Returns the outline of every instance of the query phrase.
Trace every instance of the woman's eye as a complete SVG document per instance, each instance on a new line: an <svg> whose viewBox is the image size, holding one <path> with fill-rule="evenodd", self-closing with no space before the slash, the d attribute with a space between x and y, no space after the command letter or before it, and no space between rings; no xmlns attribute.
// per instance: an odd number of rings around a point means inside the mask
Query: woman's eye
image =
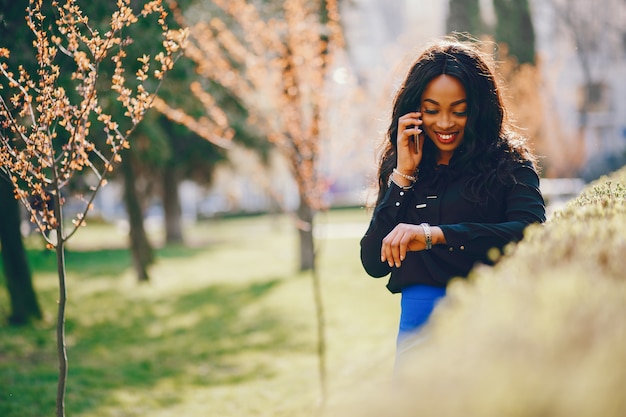
<svg viewBox="0 0 626 417"><path fill-rule="evenodd" d="M466 111L462 111L464 112L455 112L453 113L457 116L463 117L468 115L468 112Z"/></svg>
<svg viewBox="0 0 626 417"><path fill-rule="evenodd" d="M427 114L436 114L437 112L437 110L425 109L422 111Z"/></svg>

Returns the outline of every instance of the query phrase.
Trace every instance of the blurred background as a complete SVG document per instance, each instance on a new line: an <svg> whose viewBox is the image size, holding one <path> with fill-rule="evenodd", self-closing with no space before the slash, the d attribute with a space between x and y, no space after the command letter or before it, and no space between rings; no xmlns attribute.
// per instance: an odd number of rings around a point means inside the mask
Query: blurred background
<svg viewBox="0 0 626 417"><path fill-rule="evenodd" d="M86 226L69 244L67 262L70 291L68 314L68 347L71 359L68 404L86 416L250 415L310 415L308 405L317 401L316 323L310 283L298 273L313 269L314 254L320 254L317 275L323 278L324 305L327 309L328 367L334 389L386 378L393 364L397 300L386 292L382 282L366 277L358 259L359 241L371 214L365 208L374 196L378 151L388 124L393 97L411 62L431 40L456 32L481 41L483 49L494 56L512 118L539 156L543 190L550 214L578 194L588 182L626 165L626 2L622 0L324 0L184 0L169 3L171 26L190 27L189 46L161 87L158 100L130 138L131 146L94 200ZM0 327L0 414L15 417L48 415L54 404L54 317L58 289L55 260L45 248L24 210L20 215L9 181L0 181L0 232L20 222L16 235L1 234L3 261L0 289L20 281L15 293L0 291L0 317L12 324L26 324L32 317L45 320L30 328ZM0 45L12 49L11 62L36 70L31 34L24 23L26 1L0 0ZM83 172L63 189L67 221L84 211L88 194L98 179ZM130 31L129 55L142 56L161 35L156 28L143 26ZM95 27L105 26L116 6L111 2L79 2ZM25 265L6 267L21 256ZM30 305L17 295L30 293ZM116 101L103 90L104 101ZM152 285L137 286L137 278ZM15 216L7 210L15 202Z"/></svg>
<svg viewBox="0 0 626 417"><path fill-rule="evenodd" d="M623 165L626 160L626 43L624 2L620 0L587 1L581 0L514 1L500 0L396 0L342 0L339 6L345 49L337 53L327 81L327 124L320 138L319 170L324 182L324 200L327 206L362 206L368 198L376 167L376 153L386 127L392 98L410 63L429 40L454 32L465 32L488 43L500 65L500 73L506 84L506 96L517 124L527 135L541 160L544 193L555 204L576 194L584 183ZM198 148L205 158L184 156L195 136L181 125L173 126L164 118L153 115L142 123L147 126L137 140L146 150L137 154L135 181L144 217L149 227L164 227L164 199L177 198L183 222L189 223L226 214L271 212L279 209L294 210L298 207L297 185L282 154L242 126L233 136L232 145L225 149L218 146ZM91 215L126 228L126 211L122 200L123 182L114 179L99 195ZM210 1L200 1L188 6L193 16L211 18L213 7ZM170 74L169 84L190 83L188 71ZM172 179L176 194L172 194L164 176ZM168 154L179 158L165 159Z"/></svg>

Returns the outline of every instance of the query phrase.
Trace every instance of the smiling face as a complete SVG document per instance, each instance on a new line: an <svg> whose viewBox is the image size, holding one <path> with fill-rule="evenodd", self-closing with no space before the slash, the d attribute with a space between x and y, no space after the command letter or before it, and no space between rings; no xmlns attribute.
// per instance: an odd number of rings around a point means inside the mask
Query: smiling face
<svg viewBox="0 0 626 417"><path fill-rule="evenodd" d="M439 152L437 159L437 164L448 164L454 152L462 143L464 136L464 132L467 121L467 98L465 89L459 79L444 74L436 77L428 83L422 95L421 109L423 123L422 128L428 137L435 145Z"/></svg>

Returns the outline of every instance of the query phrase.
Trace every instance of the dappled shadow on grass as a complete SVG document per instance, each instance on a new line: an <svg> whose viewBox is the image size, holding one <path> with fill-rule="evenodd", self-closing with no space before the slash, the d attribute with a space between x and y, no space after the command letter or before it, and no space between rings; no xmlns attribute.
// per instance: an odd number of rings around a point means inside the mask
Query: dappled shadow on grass
<svg viewBox="0 0 626 417"><path fill-rule="evenodd" d="M131 266L131 261L130 252L125 249L100 249L87 251L73 250L65 250L65 266L68 273L77 273L84 277L109 275L116 276L122 273ZM54 250L28 250L29 263L32 269L33 273L56 273L57 269L56 254Z"/></svg>
<svg viewBox="0 0 626 417"><path fill-rule="evenodd" d="M289 327L275 312L261 308L249 311L257 302L279 284L278 279L246 285L214 285L183 295L151 302L128 295L110 294L99 301L101 309L107 309L107 304L115 306L100 318L68 320L68 339L75 341L68 349L70 360L70 383L68 387L68 410L70 414L85 415L91 407L114 401L107 395L112 390L144 390L166 380L183 385L198 385L202 386L237 383L247 380L271 376L272 370L257 358L259 354L270 352L280 355L280 351L298 349L297 342L290 340L291 333ZM171 392L166 401L170 404L180 400L181 392ZM107 297L126 297L125 303L112 303Z"/></svg>
<svg viewBox="0 0 626 417"><path fill-rule="evenodd" d="M103 407L121 410L128 407L128 398L119 399L120 392L152 402L147 409L169 406L185 400L186 389L195 386L202 387L243 383L273 376L272 357L280 357L287 353L307 352L310 348L298 336L291 322L274 310L265 298L282 284L282 279L265 279L257 282L235 285L225 284L209 285L184 292L175 291L170 295L142 286L128 292L116 291L112 280L110 289L83 293L83 299L74 301L80 308L70 305L66 325L69 372L66 401L67 415L93 415ZM54 324L49 322L44 328L16 329L3 328L1 344L10 356L0 357L0 386L9 387L9 391L0 390L0 415L11 417L32 417L49 414L54 408L54 397L56 390L56 368ZM153 390L159 395L146 397L145 392ZM46 360L33 360L44 353Z"/></svg>
<svg viewBox="0 0 626 417"><path fill-rule="evenodd" d="M65 249L65 261L66 271L83 277L106 276L117 276L123 273L132 266L131 250L124 248L105 248L93 250L87 250ZM28 251L29 263L34 273L41 272L56 273L57 269L55 250L32 250ZM207 247L188 247L180 245L172 245L155 250L156 259L167 259L193 257L200 253L206 253Z"/></svg>
<svg viewBox="0 0 626 417"><path fill-rule="evenodd" d="M215 245L190 246L179 244L173 245L167 245L163 247L156 250L156 254L158 258L167 259L192 257L197 255L201 253L206 253L207 249Z"/></svg>

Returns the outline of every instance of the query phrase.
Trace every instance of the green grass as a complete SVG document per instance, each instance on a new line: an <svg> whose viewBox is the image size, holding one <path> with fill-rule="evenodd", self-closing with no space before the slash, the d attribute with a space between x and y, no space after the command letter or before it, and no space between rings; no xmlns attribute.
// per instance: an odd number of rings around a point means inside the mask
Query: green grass
<svg viewBox="0 0 626 417"><path fill-rule="evenodd" d="M115 416L221 416L311 416L319 399L316 327L310 275L296 273L298 244L293 223L285 216L258 216L208 221L187 230L187 246L159 248L157 263L151 269L151 283L138 285L133 274L130 256L125 248L126 236L114 227L98 224L87 225L70 242L66 257L68 278L67 337L69 372L66 401L66 416ZM387 292L384 281L367 278L359 263L358 240L367 227L368 212L352 208L318 215L319 268L326 312L328 359L329 404L342 401L343 392L387 382L392 371L399 300ZM0 325L0 417L39 417L54 415L57 374L55 331L57 280L54 253L42 250L41 240L31 239L28 243L36 290L46 317L41 323L21 328ZM0 286L0 318L8 315L8 298L3 281ZM158 244L162 238L158 233L151 237Z"/></svg>

